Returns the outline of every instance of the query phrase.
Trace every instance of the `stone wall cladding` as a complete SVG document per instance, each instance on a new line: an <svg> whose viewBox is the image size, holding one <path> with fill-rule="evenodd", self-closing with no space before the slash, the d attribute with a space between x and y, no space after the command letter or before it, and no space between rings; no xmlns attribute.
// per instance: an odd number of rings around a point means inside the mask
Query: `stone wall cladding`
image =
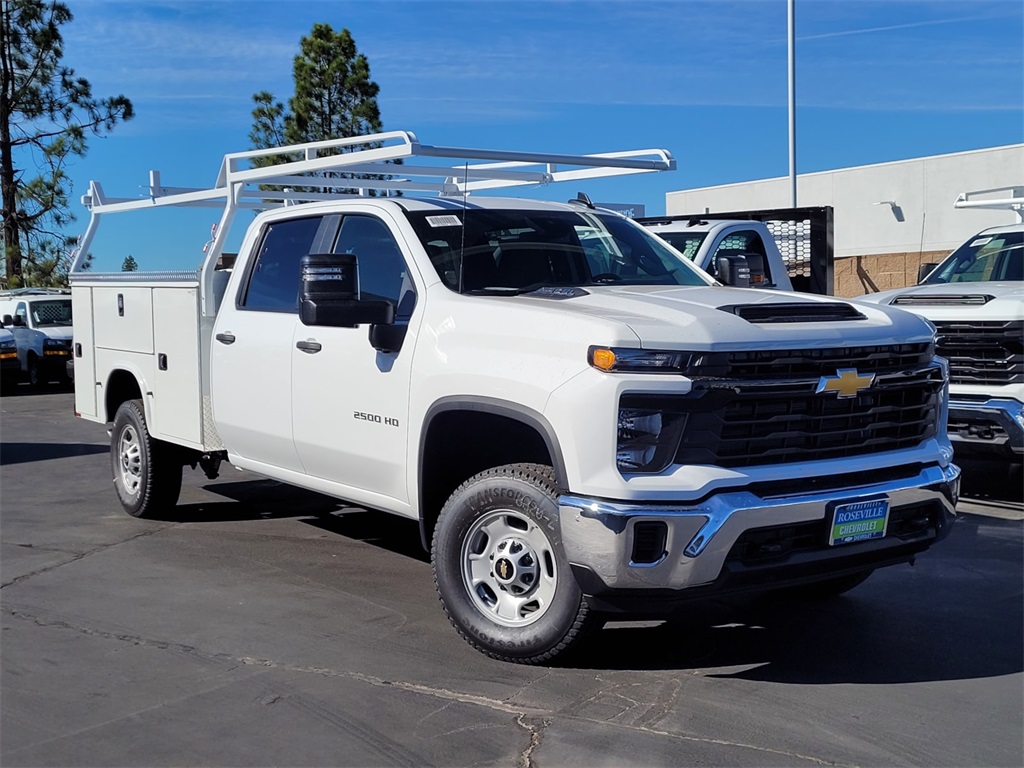
<svg viewBox="0 0 1024 768"><path fill-rule="evenodd" d="M837 297L852 298L863 295L898 288L916 285L919 266L924 263L938 263L948 255L948 251L931 251L925 252L877 254L841 258L834 261L834 290Z"/></svg>

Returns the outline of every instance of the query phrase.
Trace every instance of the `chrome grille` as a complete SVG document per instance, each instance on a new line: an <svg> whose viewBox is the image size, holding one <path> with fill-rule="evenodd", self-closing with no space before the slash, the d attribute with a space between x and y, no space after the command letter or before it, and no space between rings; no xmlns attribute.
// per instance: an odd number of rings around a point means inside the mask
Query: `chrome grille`
<svg viewBox="0 0 1024 768"><path fill-rule="evenodd" d="M623 395L621 407L654 410L685 415L671 448L674 463L742 467L856 456L910 448L936 435L944 381L942 368L934 361L929 344L915 344L823 350L729 353L735 375L727 377L692 375L693 391L684 396ZM874 374L874 383L849 397L838 397L835 392L816 393L820 376L834 377L838 369L855 368L860 375Z"/></svg>
<svg viewBox="0 0 1024 768"><path fill-rule="evenodd" d="M944 321L935 322L937 330L937 354L948 359L950 366L950 381L955 384L1002 385L1024 382L1024 321L974 321L970 322Z"/></svg>

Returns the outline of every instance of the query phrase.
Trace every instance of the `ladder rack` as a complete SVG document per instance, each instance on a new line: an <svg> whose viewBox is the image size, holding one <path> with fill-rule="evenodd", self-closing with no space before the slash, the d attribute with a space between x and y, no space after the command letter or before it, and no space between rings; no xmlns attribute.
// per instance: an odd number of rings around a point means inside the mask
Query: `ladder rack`
<svg viewBox="0 0 1024 768"><path fill-rule="evenodd" d="M166 206L220 208L223 212L206 256L215 262L222 249L235 214L240 208L257 210L344 197L396 192L461 197L475 192L676 169L675 160L667 150L652 149L581 155L461 148L422 144L411 131L392 132L225 154L214 186L208 189L164 186L159 171L150 171L146 195L132 198L108 197L99 182L93 180L81 201L90 213L90 221L76 249L71 271L78 272L103 215ZM285 159L277 164L261 167L254 163L269 157ZM410 158L424 158L435 163L406 164Z"/></svg>
<svg viewBox="0 0 1024 768"><path fill-rule="evenodd" d="M1018 217L1018 221L1024 222L1024 186L1010 186L967 192L963 192L959 195L954 203L954 207L959 209L974 208L997 209L1010 209L1015 211ZM1009 197L989 197L992 195L1009 193Z"/></svg>

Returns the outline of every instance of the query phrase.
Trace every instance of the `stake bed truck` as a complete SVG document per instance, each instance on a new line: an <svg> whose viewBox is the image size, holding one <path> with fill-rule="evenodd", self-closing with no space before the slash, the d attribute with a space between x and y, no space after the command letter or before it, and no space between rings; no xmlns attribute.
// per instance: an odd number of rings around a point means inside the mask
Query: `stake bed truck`
<svg viewBox="0 0 1024 768"><path fill-rule="evenodd" d="M221 219L199 270L150 274L73 272L76 410L83 418L110 425L114 485L122 506L136 517L164 514L176 503L185 465L216 475L221 461L357 505L419 520L443 609L470 645L495 658L527 664L552 660L608 618L664 616L691 597L770 588L831 595L850 589L878 567L909 562L949 533L960 483L946 431L947 374L926 321L910 313L817 297L721 286L641 225L591 204L584 194L567 204L473 194L482 191L675 168L675 160L663 149L567 156L422 145L411 132L393 133L227 155L213 189L163 188L155 171L144 199L111 199L95 181L84 201L92 213L77 259L84 260L101 217L160 206L218 206ZM247 209L257 209L234 258L223 252L232 221ZM252 160L281 155L287 162L264 169Z"/></svg>

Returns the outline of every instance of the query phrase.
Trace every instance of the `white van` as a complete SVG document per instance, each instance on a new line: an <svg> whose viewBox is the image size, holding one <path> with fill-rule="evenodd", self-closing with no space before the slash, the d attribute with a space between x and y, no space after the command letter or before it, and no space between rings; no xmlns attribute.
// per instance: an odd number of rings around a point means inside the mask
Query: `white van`
<svg viewBox="0 0 1024 768"><path fill-rule="evenodd" d="M25 288L0 292L0 316L6 329L14 336L20 373L35 387L51 381L69 382L66 363L71 357L73 336L71 295L68 289Z"/></svg>

